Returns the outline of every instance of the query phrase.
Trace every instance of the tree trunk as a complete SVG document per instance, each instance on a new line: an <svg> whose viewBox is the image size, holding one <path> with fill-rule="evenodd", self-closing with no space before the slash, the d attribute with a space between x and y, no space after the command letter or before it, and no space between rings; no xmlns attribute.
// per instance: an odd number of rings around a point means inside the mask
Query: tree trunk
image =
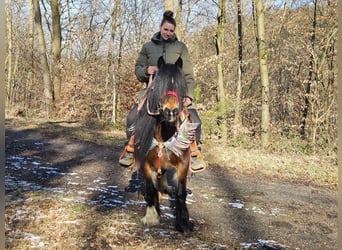
<svg viewBox="0 0 342 250"><path fill-rule="evenodd" d="M61 54L61 45L62 37L61 33L60 10L60 0L51 0L50 5L51 3L52 25L52 55L51 70L53 79L54 91L54 96L57 101L60 97L61 87L61 72L60 68Z"/></svg>
<svg viewBox="0 0 342 250"><path fill-rule="evenodd" d="M256 8L257 30L257 40L258 52L259 60L260 74L262 89L262 105L261 128L261 142L263 147L267 147L269 144L269 129L270 121L269 98L269 83L268 74L267 59L268 53L265 39L264 20L264 14L265 10L263 0L256 0Z"/></svg>
<svg viewBox="0 0 342 250"><path fill-rule="evenodd" d="M177 26L177 36L179 40L182 40L183 38L183 34L184 30L182 28L181 18L182 16L183 2L182 0L178 0L177 11L177 13L175 19Z"/></svg>
<svg viewBox="0 0 342 250"><path fill-rule="evenodd" d="M66 1L67 9L68 18L67 31L68 29L67 36L67 41L68 55L67 57L70 61L73 57L73 48L72 31L72 16L70 6L70 0L68 0Z"/></svg>
<svg viewBox="0 0 342 250"><path fill-rule="evenodd" d="M164 11L168 10L172 10L170 11L174 12L174 1L172 0L164 0Z"/></svg>
<svg viewBox="0 0 342 250"><path fill-rule="evenodd" d="M217 95L219 114L222 120L220 123L222 127L221 128L221 134L223 142L227 142L228 137L227 134L227 99L225 95L225 91L223 79L222 58L222 52L224 49L224 34L226 22L226 0L219 0L219 8L217 18L216 37L215 41L216 43L217 65L217 87L218 91Z"/></svg>
<svg viewBox="0 0 342 250"><path fill-rule="evenodd" d="M233 138L235 139L238 137L239 133L239 129L241 126L241 103L242 83L242 51L243 47L242 30L242 26L241 5L241 0L237 0L237 17L238 23L237 21L238 41L238 75L237 86L236 99L235 112L233 128Z"/></svg>
<svg viewBox="0 0 342 250"><path fill-rule="evenodd" d="M191 11L191 5L189 0L187 3L187 5L186 16L184 25L183 26L184 34L188 29L188 25L190 21Z"/></svg>
<svg viewBox="0 0 342 250"><path fill-rule="evenodd" d="M306 129L306 124L310 103L309 97L311 90L311 85L314 79L313 72L314 74L314 68L313 70L314 64L314 59L315 39L316 35L317 17L317 1L315 0L314 3L314 9L313 28L311 38L311 49L309 65L309 74L308 79L305 90L304 105L304 106L300 128L300 133L303 139L304 137L305 139Z"/></svg>
<svg viewBox="0 0 342 250"><path fill-rule="evenodd" d="M12 34L13 29L12 26L12 1L8 0L7 11L7 39L8 47L7 66L7 107L11 107L14 89L12 77L13 69L12 70L13 62L13 53Z"/></svg>
<svg viewBox="0 0 342 250"><path fill-rule="evenodd" d="M112 114L111 121L112 123L116 123L116 109L117 99L116 97L117 93L116 86L117 88L116 79L116 70L114 61L114 57L113 53L115 44L114 44L116 32L117 30L117 23L118 17L120 13L121 0L115 0L114 4L114 8L111 15L111 34L109 44L109 48L107 58L107 72L105 88L105 96L109 95L108 94L108 87L110 82L112 86L111 96L112 94ZM107 98L105 98L103 102L107 103Z"/></svg>
<svg viewBox="0 0 342 250"><path fill-rule="evenodd" d="M54 100L53 91L53 86L51 81L50 74L47 57L46 52L46 47L44 35L42 25L41 13L39 4L39 0L33 0L34 9L35 13L35 24L36 24L39 43L40 52L40 56L42 71L44 87L44 100L45 106L46 118L49 119L51 114L53 110L53 104Z"/></svg>
<svg viewBox="0 0 342 250"><path fill-rule="evenodd" d="M30 0L30 21L29 36L29 40L30 60L30 66L27 79L27 84L26 82L24 93L24 97L25 115L28 116L30 105L31 97L31 93L33 84L34 76L34 13L33 0Z"/></svg>

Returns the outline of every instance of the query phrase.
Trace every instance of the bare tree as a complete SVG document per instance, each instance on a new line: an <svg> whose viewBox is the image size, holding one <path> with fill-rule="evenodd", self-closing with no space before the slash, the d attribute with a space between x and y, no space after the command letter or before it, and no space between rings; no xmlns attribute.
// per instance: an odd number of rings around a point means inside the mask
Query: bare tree
<svg viewBox="0 0 342 250"><path fill-rule="evenodd" d="M33 0L30 0L30 17L29 38L29 51L30 57L29 55L30 65L27 80L27 81L24 92L25 97L24 98L25 114L28 115L28 112L30 107L31 93L34 81L34 73L33 75L34 67L34 17L34 13Z"/></svg>
<svg viewBox="0 0 342 250"><path fill-rule="evenodd" d="M60 11L60 0L51 0L50 3L51 7L52 21L52 53L51 70L53 78L54 92L54 96L57 101L60 97L61 87L60 64L61 58L61 46L62 36L61 32Z"/></svg>
<svg viewBox="0 0 342 250"><path fill-rule="evenodd" d="M217 63L217 87L218 91L217 96L219 112L219 122L221 125L221 133L222 139L225 143L227 140L227 101L224 84L223 75L222 61L224 49L224 33L226 26L226 0L219 0L219 5L217 17L216 28L215 43L216 47Z"/></svg>
<svg viewBox="0 0 342 250"><path fill-rule="evenodd" d="M67 46L68 54L67 58L70 59L72 59L73 55L73 47L72 30L72 16L71 12L72 12L70 4L70 0L66 0L67 16L68 17L67 20Z"/></svg>
<svg viewBox="0 0 342 250"><path fill-rule="evenodd" d="M75 24L76 30L73 34L75 37L75 42L73 42L73 49L75 53L76 58L84 63L97 61L101 44L104 39L106 29L110 19L109 15L104 15L104 11L101 4L98 4L97 1L91 1L88 3L82 3L78 14L77 23Z"/></svg>
<svg viewBox="0 0 342 250"><path fill-rule="evenodd" d="M305 137L305 130L306 122L308 114L310 102L309 96L311 91L311 85L314 80L314 57L315 43L316 37L317 17L317 2L318 1L314 0L314 9L312 27L312 33L310 41L312 51L311 51L310 55L309 68L309 72L308 79L306 84L304 102L304 107L302 116L302 120L300 126L301 129L300 132L303 138Z"/></svg>
<svg viewBox="0 0 342 250"><path fill-rule="evenodd" d="M14 91L13 78L13 74L12 76L13 70L12 68L13 64L13 51L12 34L13 30L12 25L12 1L8 0L7 15L7 38L8 46L7 67L7 104L10 108L13 96Z"/></svg>
<svg viewBox="0 0 342 250"><path fill-rule="evenodd" d="M243 47L242 26L241 2L241 1L242 0L237 0L237 20L238 42L238 72L237 87L236 96L235 111L233 129L233 138L235 139L238 137L239 133L239 129L241 126L241 104L242 82L242 58L243 54L242 53Z"/></svg>
<svg viewBox="0 0 342 250"><path fill-rule="evenodd" d="M175 18L177 26L177 36L179 40L182 40L183 38L183 33L184 31L182 27L182 14L183 6L183 2L182 0L178 0L177 9L177 13Z"/></svg>
<svg viewBox="0 0 342 250"><path fill-rule="evenodd" d="M164 0L164 11L169 10L170 10L174 12L174 1L172 0Z"/></svg>
<svg viewBox="0 0 342 250"><path fill-rule="evenodd" d="M111 34L109 44L108 56L107 59L108 65L106 81L105 92L105 97L107 94L108 83L112 83L112 116L111 121L112 123L116 123L116 116L117 94L117 76L118 68L120 67L120 63L115 64L114 53L113 53L115 45L115 38L118 25L117 22L119 19L120 12L121 8L121 0L115 0L114 2L114 6L113 10L111 14ZM106 104L106 100L105 98L105 102Z"/></svg>
<svg viewBox="0 0 342 250"><path fill-rule="evenodd" d="M42 71L44 86L44 98L45 106L46 118L49 119L52 111L53 111L54 98L53 93L53 86L51 80L48 62L47 57L47 53L46 46L43 29L42 24L41 13L39 4L39 0L33 0L33 3L35 15L35 23L37 28L38 38L39 40L40 56Z"/></svg>
<svg viewBox="0 0 342 250"><path fill-rule="evenodd" d="M265 29L264 18L265 8L263 0L256 0L256 4L257 38L258 53L260 72L260 76L262 88L262 104L261 127L261 142L263 147L268 146L269 142L269 134L270 118L269 95L269 86L268 71L267 60L268 52L265 39L266 39L265 33Z"/></svg>

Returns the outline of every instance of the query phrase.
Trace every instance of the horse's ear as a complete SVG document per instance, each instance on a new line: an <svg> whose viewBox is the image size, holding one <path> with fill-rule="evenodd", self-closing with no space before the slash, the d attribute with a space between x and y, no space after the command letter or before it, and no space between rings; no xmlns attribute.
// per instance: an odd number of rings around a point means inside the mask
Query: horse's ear
<svg viewBox="0 0 342 250"><path fill-rule="evenodd" d="M175 64L180 68L182 68L183 65L183 61L181 57L179 57L176 62Z"/></svg>
<svg viewBox="0 0 342 250"><path fill-rule="evenodd" d="M158 60L157 66L159 67L157 68L161 68L164 64L165 66L165 62L163 57L161 55Z"/></svg>

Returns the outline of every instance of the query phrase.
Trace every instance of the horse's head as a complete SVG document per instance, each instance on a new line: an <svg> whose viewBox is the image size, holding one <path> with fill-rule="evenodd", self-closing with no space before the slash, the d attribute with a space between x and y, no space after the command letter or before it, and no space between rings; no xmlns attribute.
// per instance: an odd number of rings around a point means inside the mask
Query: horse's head
<svg viewBox="0 0 342 250"><path fill-rule="evenodd" d="M176 92L172 91L168 91L161 99L161 114L164 121L172 123L177 121L178 115L180 110L180 106L178 94Z"/></svg>
<svg viewBox="0 0 342 250"><path fill-rule="evenodd" d="M186 84L184 76L182 69L182 60L180 57L175 64L169 64L165 63L162 57L158 61L158 71L153 81L153 85L150 92L148 97L149 113L153 115L160 115L160 118L164 121L172 123L176 121L179 113L183 108L182 101L186 94Z"/></svg>

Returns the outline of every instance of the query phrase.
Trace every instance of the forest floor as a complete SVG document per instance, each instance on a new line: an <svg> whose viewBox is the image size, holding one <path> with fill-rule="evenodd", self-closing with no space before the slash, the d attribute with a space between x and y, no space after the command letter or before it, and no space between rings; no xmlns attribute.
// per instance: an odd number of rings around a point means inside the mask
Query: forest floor
<svg viewBox="0 0 342 250"><path fill-rule="evenodd" d="M123 168L117 163L124 144L124 133L119 131L101 131L84 127L76 122L37 122L7 118L6 123L5 216L6 249L189 249L297 249L320 250L337 249L337 165L336 156L307 156L299 154L262 153L257 151L228 147L223 148L214 143L202 144L202 150L208 163L208 168L203 172L189 176L188 187L191 191L186 199L191 219L195 226L193 232L184 234L175 231L173 224L173 214L168 197L163 197L161 222L159 226L148 228L143 226L140 221L145 212L145 204L142 196L138 191L135 169Z"/></svg>

